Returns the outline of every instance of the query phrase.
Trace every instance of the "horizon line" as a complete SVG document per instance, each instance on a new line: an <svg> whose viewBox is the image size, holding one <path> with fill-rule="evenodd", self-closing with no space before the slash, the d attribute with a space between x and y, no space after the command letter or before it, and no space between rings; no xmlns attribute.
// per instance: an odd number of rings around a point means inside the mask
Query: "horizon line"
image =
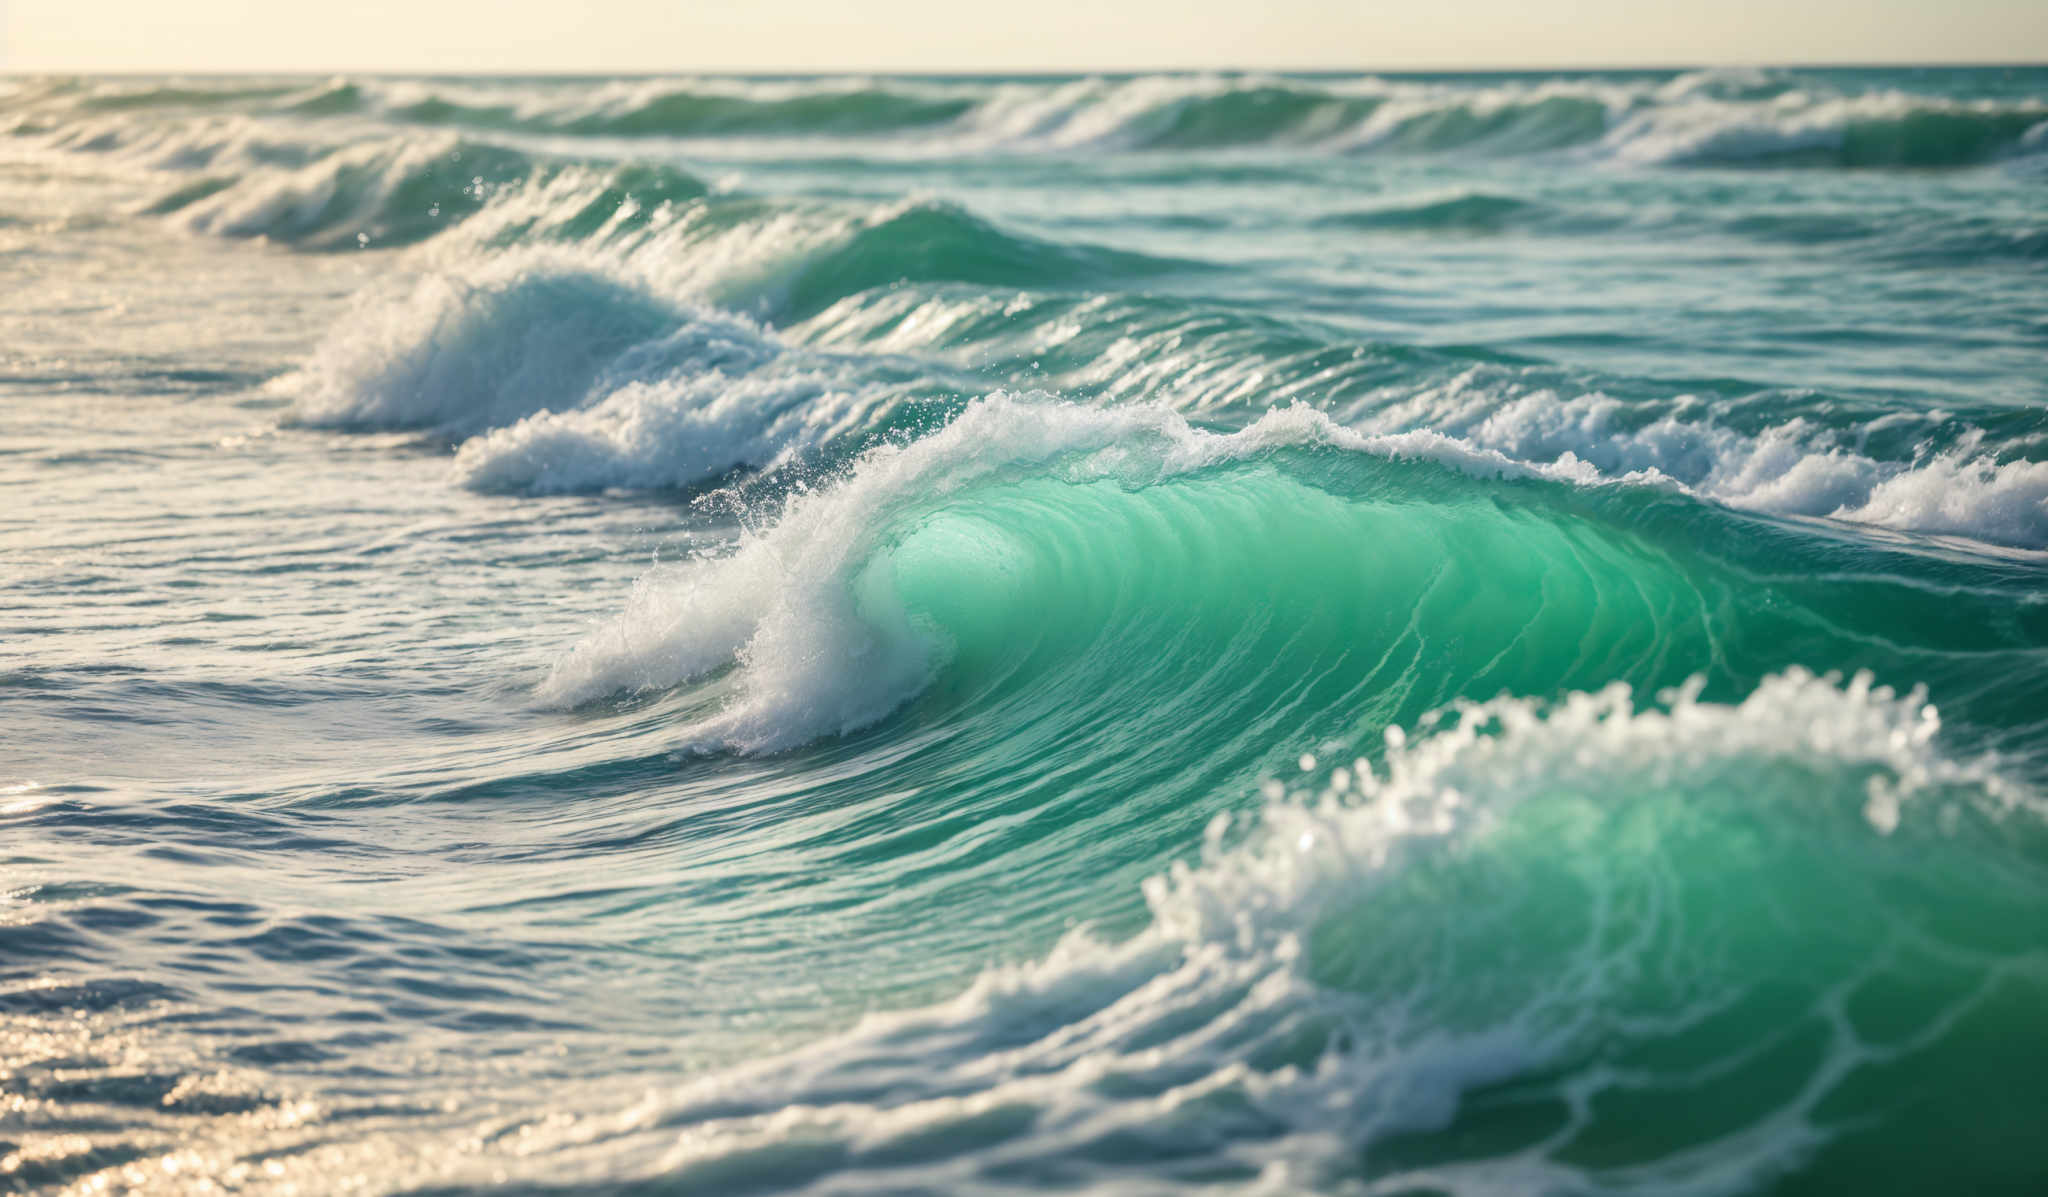
<svg viewBox="0 0 2048 1197"><path fill-rule="evenodd" d="M714 67L686 66L608 70L589 68L515 68L499 71L474 68L437 69L342 67L251 68L121 67L102 68L71 66L23 67L0 64L0 76L77 75L113 77L183 76L228 78L241 77L326 76L486 78L659 78L686 75L732 78L871 76L902 78L1061 78L1182 74L1388 75L1457 74L1518 74L1571 72L1632 73L1728 69L1843 70L1960 69L2048 69L2048 59L1973 59L1969 60L1879 60L1588 62L1561 64L1453 64L1385 66L1188 65L1135 67L981 69L977 68L831 67Z"/></svg>

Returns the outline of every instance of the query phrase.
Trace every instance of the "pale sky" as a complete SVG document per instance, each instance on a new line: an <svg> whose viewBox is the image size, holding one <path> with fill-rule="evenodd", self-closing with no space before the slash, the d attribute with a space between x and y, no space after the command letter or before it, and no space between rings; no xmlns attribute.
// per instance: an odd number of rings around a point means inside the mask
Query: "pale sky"
<svg viewBox="0 0 2048 1197"><path fill-rule="evenodd" d="M863 0L755 0L737 3L698 0L210 0L0 0L0 70L521 72L1106 70L1179 67L1384 68L1859 62L2048 62L2048 0L1020 0Z"/></svg>

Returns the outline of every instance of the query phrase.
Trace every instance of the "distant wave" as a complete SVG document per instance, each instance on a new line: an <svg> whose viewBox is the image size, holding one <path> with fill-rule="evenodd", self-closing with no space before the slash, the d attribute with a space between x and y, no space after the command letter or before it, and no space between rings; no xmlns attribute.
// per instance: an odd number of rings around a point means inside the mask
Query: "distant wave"
<svg viewBox="0 0 2048 1197"><path fill-rule="evenodd" d="M506 147L452 138L420 140L390 139L334 150L295 170L252 170L237 176L215 177L178 187L148 207L152 213L171 215L188 230L230 237L260 237L313 249L349 249L406 245L431 237L478 213L501 193L529 184L549 184L573 172L584 193L573 211L563 212L548 232L557 239L574 239L595 232L630 203L641 212L704 195L704 185L684 173L659 166L583 167L542 159Z"/></svg>
<svg viewBox="0 0 2048 1197"><path fill-rule="evenodd" d="M1709 102L1643 110L1616 127L1604 140L1602 149L1622 161L1665 164L1870 168L1893 167L1930 168L1970 166L2041 149L2040 130L2048 129L2048 101L1953 101L1895 93L1879 93L1848 97L1786 97L1767 105Z"/></svg>
<svg viewBox="0 0 2048 1197"><path fill-rule="evenodd" d="M36 118L15 130L100 129L82 145L113 134L94 121L146 112L199 120L211 112L311 122L375 118L386 130L408 126L567 138L671 138L701 142L788 139L892 147L903 152L1185 152L1257 147L1323 154L1455 154L1480 157L1561 154L1640 165L1856 168L1954 168L2036 154L2048 136L2048 101L2024 91L1968 98L1862 82L1847 74L1780 71L1703 71L1687 75L1423 78L1166 75L1050 81L868 79L758 80L707 79L595 84L354 80L211 88L197 83L33 87L7 104Z"/></svg>
<svg viewBox="0 0 2048 1197"><path fill-rule="evenodd" d="M175 212L179 223L194 231L233 237L263 237L309 247L328 249L407 244L429 237L481 209L495 189L526 181L535 171L533 159L516 151L474 143L446 142L382 142L336 151L297 171L244 179L193 197L179 191L154 205L159 212Z"/></svg>
<svg viewBox="0 0 2048 1197"><path fill-rule="evenodd" d="M95 112L159 108L200 108L244 104L291 95L299 89L291 85L265 86L187 86L146 84L134 87L114 86L97 90L80 98L77 103L78 109Z"/></svg>
<svg viewBox="0 0 2048 1197"><path fill-rule="evenodd" d="M792 265L773 304L779 317L796 320L820 312L842 298L888 284L940 281L1023 288L1123 284L1179 270L1198 269L1198 264L1098 246L1054 242L1001 229L955 204L915 200L881 209L851 225L839 241L808 253Z"/></svg>
<svg viewBox="0 0 2048 1197"><path fill-rule="evenodd" d="M834 90L815 90L792 95L759 97L680 90L665 91L596 113L562 121L557 127L568 133L608 136L714 136L763 133L852 134L925 128L951 121L974 107L976 101L966 96L923 95L873 86Z"/></svg>
<svg viewBox="0 0 2048 1197"><path fill-rule="evenodd" d="M1008 127L1021 145L1035 138L1057 145L1103 145L1128 148L1193 149L1237 147L1265 144L1311 146L1342 136L1370 116L1386 101L1382 94L1342 92L1272 80L1225 81L1196 77L1138 79L1097 89L1073 88L1064 95L1068 106L1063 109L1055 96L1018 129L1016 115L997 102L977 115L980 127L994 131Z"/></svg>
<svg viewBox="0 0 2048 1197"><path fill-rule="evenodd" d="M1509 196L1467 192L1454 195L1387 204L1325 217L1319 223L1331 227L1370 229L1481 232L1495 232L1518 225L1542 223L1549 214L1541 203Z"/></svg>

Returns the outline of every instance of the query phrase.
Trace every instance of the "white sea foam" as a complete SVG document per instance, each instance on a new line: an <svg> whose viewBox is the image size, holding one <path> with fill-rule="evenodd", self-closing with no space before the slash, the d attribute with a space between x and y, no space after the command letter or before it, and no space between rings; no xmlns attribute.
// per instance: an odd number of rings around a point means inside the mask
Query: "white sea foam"
<svg viewBox="0 0 2048 1197"><path fill-rule="evenodd" d="M1925 532L1945 533L2031 548L2048 547L2048 462L2017 460L1998 462L1987 455L1955 452L1936 455L1908 469L1895 471L1872 487L1860 505L1847 506L1833 513L1839 518Z"/></svg>
<svg viewBox="0 0 2048 1197"><path fill-rule="evenodd" d="M434 429L457 436L507 424L538 411L576 407L627 352L691 322L710 367L762 353L759 334L728 318L693 316L624 273L599 270L566 256L520 252L470 273L431 272L400 299L373 292L359 300L355 311L323 342L305 367L279 381L276 388L296 398L296 418L313 424Z"/></svg>
<svg viewBox="0 0 2048 1197"><path fill-rule="evenodd" d="M559 412L544 411L465 441L457 453L454 472L461 484L476 490L539 493L690 485L736 467L766 468L816 450L837 435L856 433L881 399L881 392L817 370L774 370L752 375L713 371L681 371L659 380L627 382L585 406Z"/></svg>
<svg viewBox="0 0 2048 1197"><path fill-rule="evenodd" d="M1607 481L1675 482L1700 497L1737 508L1786 515L1824 517L1924 534L1954 535L2010 547L2048 549L2048 461L2002 460L1977 437L1965 436L1943 451L1904 461L1872 458L1827 429L1798 418L1748 434L1717 421L1711 403L1683 397L1645 421L1631 405L1597 392L1567 398L1549 389L1526 392L1493 383L1486 372L1474 370L1447 384L1354 417L1359 426L1378 432L1425 428L1518 461L1584 470L1589 478Z"/></svg>
<svg viewBox="0 0 2048 1197"><path fill-rule="evenodd" d="M597 255L567 251L525 251L478 269L430 272L401 297L367 295L303 368L273 385L295 399L294 416L304 423L335 426L427 429L461 441L453 466L457 481L474 489L533 493L691 485L738 467L766 467L861 431L895 392L862 374L869 361L794 351L753 322L668 297L628 267Z"/></svg>

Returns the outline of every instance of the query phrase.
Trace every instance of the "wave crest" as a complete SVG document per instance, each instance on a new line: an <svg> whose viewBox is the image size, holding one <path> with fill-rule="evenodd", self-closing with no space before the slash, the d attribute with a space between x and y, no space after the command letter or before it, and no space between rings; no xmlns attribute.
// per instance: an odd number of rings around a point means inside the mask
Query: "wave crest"
<svg viewBox="0 0 2048 1197"><path fill-rule="evenodd" d="M1647 164L1797 166L1852 168L1937 168L1971 166L2030 151L2036 142L2035 131L2048 125L2048 105L2035 102L1976 101L1967 103L1894 93L1830 96L1793 92L1761 104L1703 101L1641 110L1615 128L1602 147L1620 160Z"/></svg>
<svg viewBox="0 0 2048 1197"><path fill-rule="evenodd" d="M438 273L425 276L397 303L375 294L360 299L354 319L329 336L305 367L273 385L296 399L294 417L304 423L339 427L429 429L458 438L550 408L575 406L626 351L669 332L689 320L681 308L630 280L547 255L521 254L501 261L474 276ZM744 355L759 336L735 333L708 341L717 350ZM711 327L738 330L739 323L725 320Z"/></svg>
<svg viewBox="0 0 2048 1197"><path fill-rule="evenodd" d="M310 248L337 249L410 244L428 238L482 209L496 191L523 183L536 173L536 162L526 154L506 148L453 140L415 142L396 140L337 150L300 169L284 174L259 173L189 202L158 204L176 213L176 221L190 230L226 237L272 239Z"/></svg>

